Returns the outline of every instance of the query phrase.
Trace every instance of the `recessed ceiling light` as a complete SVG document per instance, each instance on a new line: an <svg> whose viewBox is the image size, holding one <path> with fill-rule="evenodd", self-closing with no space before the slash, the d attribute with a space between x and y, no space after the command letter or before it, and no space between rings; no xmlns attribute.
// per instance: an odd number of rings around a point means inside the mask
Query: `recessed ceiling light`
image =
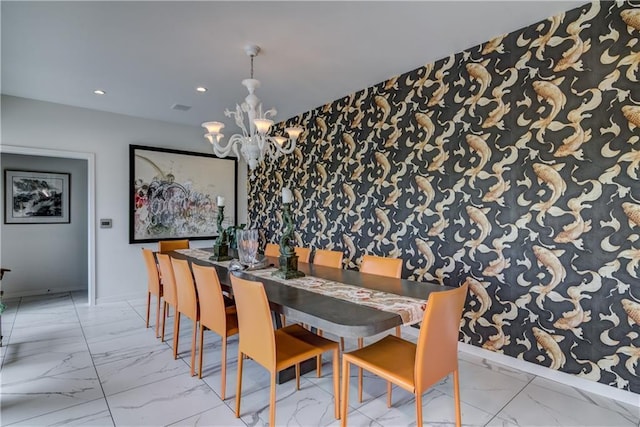
<svg viewBox="0 0 640 427"><path fill-rule="evenodd" d="M200 86L198 87L196 87L196 91L199 92L203 93L207 91L208 89L206 87Z"/></svg>
<svg viewBox="0 0 640 427"><path fill-rule="evenodd" d="M93 91L94 94L99 95L105 95L106 93L105 91L100 89L97 89Z"/></svg>

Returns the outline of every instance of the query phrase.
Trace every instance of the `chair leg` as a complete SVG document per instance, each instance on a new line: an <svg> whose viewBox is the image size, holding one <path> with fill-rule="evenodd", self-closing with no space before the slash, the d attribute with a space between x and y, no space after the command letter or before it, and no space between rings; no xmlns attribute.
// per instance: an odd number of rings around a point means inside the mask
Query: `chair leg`
<svg viewBox="0 0 640 427"><path fill-rule="evenodd" d="M300 390L300 365L298 362L295 366L296 382L296 390Z"/></svg>
<svg viewBox="0 0 640 427"><path fill-rule="evenodd" d="M387 381L387 407L390 408L391 408L392 395L392 383L389 381Z"/></svg>
<svg viewBox="0 0 640 427"><path fill-rule="evenodd" d="M459 427L461 426L461 406L460 402L459 381L459 373L457 368L454 372L454 399L455 403L456 421L456 426Z"/></svg>
<svg viewBox="0 0 640 427"><path fill-rule="evenodd" d="M179 338L179 329L181 313L179 311L175 310L174 328L173 347L173 352L174 360L177 359L178 350Z"/></svg>
<svg viewBox="0 0 640 427"><path fill-rule="evenodd" d="M276 374L277 374L274 370L271 374L270 398L270 415L269 420L270 418L269 426L275 426L275 415L276 393ZM295 365L298 366L300 365Z"/></svg>
<svg viewBox="0 0 640 427"><path fill-rule="evenodd" d="M423 421L422 420L422 392L420 391L416 391L415 395L416 411L416 425L418 426L422 426Z"/></svg>
<svg viewBox="0 0 640 427"><path fill-rule="evenodd" d="M236 418L240 418L240 407L241 397L242 379L242 375L244 356L243 354L239 349L238 354L237 379L236 392L236 401L235 414Z"/></svg>
<svg viewBox="0 0 640 427"><path fill-rule="evenodd" d="M341 427L346 427L347 421L347 416L349 396L350 367L348 361L343 358L342 365L342 394L340 404L341 402ZM334 371L334 376L336 374Z"/></svg>
<svg viewBox="0 0 640 427"><path fill-rule="evenodd" d="M226 389L226 367L227 361L226 363L227 355L227 337L223 335L222 339L222 343L221 366L221 399L225 401Z"/></svg>
<svg viewBox="0 0 640 427"><path fill-rule="evenodd" d="M345 352L344 351L345 345L344 343L345 343L344 341L344 337L340 337L340 347L341 351Z"/></svg>
<svg viewBox="0 0 640 427"><path fill-rule="evenodd" d="M334 408L336 420L340 418L339 405L340 402L339 383L339 350L334 348L333 353L333 374L334 396Z"/></svg>
<svg viewBox="0 0 640 427"><path fill-rule="evenodd" d="M358 399L359 403L362 403L362 397L363 377L363 369L360 367L358 367ZM358 341L358 347L360 350L363 346L363 338L359 336Z"/></svg>
<svg viewBox="0 0 640 427"><path fill-rule="evenodd" d="M146 328L149 328L150 308L151 300L151 292L147 292L147 303L146 322Z"/></svg>
<svg viewBox="0 0 640 427"><path fill-rule="evenodd" d="M199 364L198 372L198 376L200 380L202 377L203 356L203 352L204 344L203 346L204 336L204 327L201 322L199 328L199 346L200 350L199 355L199 359L198 366ZM224 394L224 389L223 392Z"/></svg>
<svg viewBox="0 0 640 427"><path fill-rule="evenodd" d="M195 364L196 348L198 325L196 320L194 320L193 323L192 346L191 344L191 376L195 376Z"/></svg>
<svg viewBox="0 0 640 427"><path fill-rule="evenodd" d="M396 335L397 337L401 337L401 328L400 326L396 326Z"/></svg>
<svg viewBox="0 0 640 427"><path fill-rule="evenodd" d="M317 376L319 379L322 375L322 355L318 355L316 359L316 364Z"/></svg>
<svg viewBox="0 0 640 427"><path fill-rule="evenodd" d="M163 313L161 337L161 342L164 342L165 336L165 326L167 315L167 307L168 303L165 301L163 305Z"/></svg>
<svg viewBox="0 0 640 427"><path fill-rule="evenodd" d="M155 328L156 338L159 338L159 331L160 315L161 297L159 294L157 299L156 316L156 323Z"/></svg>

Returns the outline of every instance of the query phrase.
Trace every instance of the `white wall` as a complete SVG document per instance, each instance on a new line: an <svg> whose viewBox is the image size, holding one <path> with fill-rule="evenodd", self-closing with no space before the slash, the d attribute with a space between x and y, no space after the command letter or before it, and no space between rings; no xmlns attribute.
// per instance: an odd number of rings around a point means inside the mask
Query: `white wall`
<svg viewBox="0 0 640 427"><path fill-rule="evenodd" d="M1 103L2 122L0 143L4 145L94 153L96 176L96 218L110 218L114 221L111 229L96 229L96 297L98 302L145 295L146 287L146 275L140 252L141 245L128 245L129 144L136 144L209 153L210 147L203 137L203 128L156 121L9 96L2 96ZM242 161L239 165L238 188L238 222L246 222L247 202L246 179L246 167ZM195 241L194 246L211 245L209 241ZM8 250L3 241L2 255ZM146 245L155 248L155 243ZM188 114L180 111L175 114Z"/></svg>
<svg viewBox="0 0 640 427"><path fill-rule="evenodd" d="M75 290L87 289L88 278L87 247L88 232L87 221L87 161L82 160L8 154L1 154L0 163L3 173L7 169L66 173L70 173L70 224L8 224L2 223L1 244L5 249L2 260L2 266L12 271L4 277L2 284L5 297L24 296Z"/></svg>

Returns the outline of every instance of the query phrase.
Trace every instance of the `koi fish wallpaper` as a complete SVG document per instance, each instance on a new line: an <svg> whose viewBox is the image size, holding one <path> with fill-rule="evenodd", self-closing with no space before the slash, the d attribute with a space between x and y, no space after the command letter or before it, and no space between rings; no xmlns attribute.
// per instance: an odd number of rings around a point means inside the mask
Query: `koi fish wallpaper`
<svg viewBox="0 0 640 427"><path fill-rule="evenodd" d="M297 124L305 128L298 148L291 154L257 169L249 175L249 211L251 226L263 229L266 239L275 243L282 232L279 193L285 184L292 188L298 245L344 251L346 268L357 269L364 253L403 258L403 278L457 286L467 281L470 287L461 330L462 342L640 394L640 68L640 7L630 2L593 2L421 67L293 118L278 126Z"/></svg>

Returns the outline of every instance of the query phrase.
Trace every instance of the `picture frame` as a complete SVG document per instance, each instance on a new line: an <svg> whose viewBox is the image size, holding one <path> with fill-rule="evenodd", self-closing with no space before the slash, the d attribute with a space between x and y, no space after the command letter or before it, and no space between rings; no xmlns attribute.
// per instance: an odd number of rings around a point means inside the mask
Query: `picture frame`
<svg viewBox="0 0 640 427"><path fill-rule="evenodd" d="M70 173L16 170L5 169L4 173L5 183L5 224L59 224L70 223Z"/></svg>
<svg viewBox="0 0 640 427"><path fill-rule="evenodd" d="M237 158L220 158L212 154L194 152L138 145L130 145L129 155L130 169L129 210L129 244L144 243L178 239L199 240L213 239L217 237L218 197L224 197L223 228L236 224L237 216Z"/></svg>

